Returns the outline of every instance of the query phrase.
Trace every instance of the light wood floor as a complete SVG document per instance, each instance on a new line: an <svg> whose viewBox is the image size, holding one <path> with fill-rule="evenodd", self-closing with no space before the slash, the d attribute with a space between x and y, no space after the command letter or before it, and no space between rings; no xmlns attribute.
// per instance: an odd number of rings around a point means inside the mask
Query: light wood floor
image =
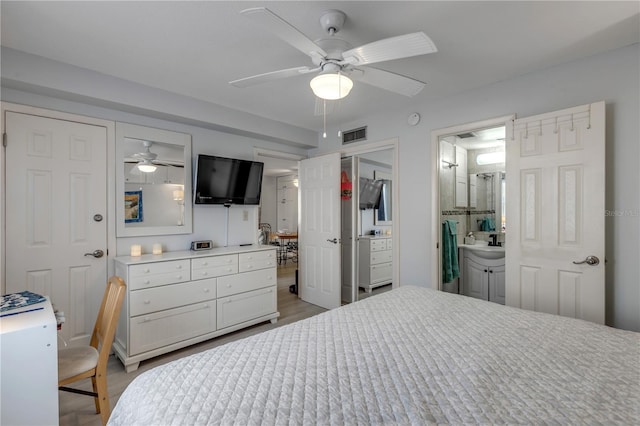
<svg viewBox="0 0 640 426"><path fill-rule="evenodd" d="M196 353L242 338L291 323L323 312L325 309L305 302L289 291L289 285L294 284L296 264L289 261L284 265L278 266L278 309L280 316L276 324L266 322L226 335L145 361L141 362L139 369L131 373L126 373L121 363L112 355L109 361L108 370L108 384L111 408L115 407L117 400L130 382L141 373L157 366L182 357ZM100 416L96 414L93 398L66 392L59 392L60 418L60 426L83 425L101 425ZM86 380L80 385L80 381L77 387L81 389L90 390L90 381Z"/></svg>

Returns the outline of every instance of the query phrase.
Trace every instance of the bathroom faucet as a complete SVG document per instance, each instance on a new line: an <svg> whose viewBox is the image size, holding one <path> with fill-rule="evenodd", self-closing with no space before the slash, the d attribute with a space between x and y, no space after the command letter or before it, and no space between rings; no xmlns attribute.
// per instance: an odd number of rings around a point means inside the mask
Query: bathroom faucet
<svg viewBox="0 0 640 426"><path fill-rule="evenodd" d="M497 234L491 234L489 235L491 239L491 240L488 245L491 246L501 246L501 243L497 241Z"/></svg>

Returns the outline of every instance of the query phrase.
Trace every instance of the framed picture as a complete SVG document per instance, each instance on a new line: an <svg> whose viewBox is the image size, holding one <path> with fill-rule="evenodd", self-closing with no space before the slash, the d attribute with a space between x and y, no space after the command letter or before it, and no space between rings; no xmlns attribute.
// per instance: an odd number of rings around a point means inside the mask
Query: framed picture
<svg viewBox="0 0 640 426"><path fill-rule="evenodd" d="M124 197L125 223L143 222L143 206L142 191L126 191Z"/></svg>

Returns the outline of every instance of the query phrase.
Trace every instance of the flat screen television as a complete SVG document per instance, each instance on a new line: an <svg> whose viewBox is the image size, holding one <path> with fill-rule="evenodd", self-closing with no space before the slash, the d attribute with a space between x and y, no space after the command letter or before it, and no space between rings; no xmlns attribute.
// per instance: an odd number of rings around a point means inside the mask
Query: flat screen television
<svg viewBox="0 0 640 426"><path fill-rule="evenodd" d="M256 205L260 203L263 170L264 164L259 162L221 157L200 154L197 158L194 183L194 204L216 204L229 205L233 204L248 205Z"/></svg>
<svg viewBox="0 0 640 426"><path fill-rule="evenodd" d="M380 201L381 192L383 184L383 180L377 180L361 177L359 180L359 207L361 210L378 208Z"/></svg>

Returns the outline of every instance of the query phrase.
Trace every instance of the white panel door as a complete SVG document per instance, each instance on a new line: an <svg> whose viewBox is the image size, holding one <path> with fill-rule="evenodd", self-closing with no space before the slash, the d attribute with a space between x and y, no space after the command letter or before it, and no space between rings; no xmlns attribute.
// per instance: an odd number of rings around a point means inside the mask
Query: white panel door
<svg viewBox="0 0 640 426"><path fill-rule="evenodd" d="M65 312L66 322L62 328L62 337L70 344L88 343L98 311L107 278L106 160L107 156L107 133L104 127L11 112L6 112L7 147L6 152L6 248L6 289L8 293L28 290L49 296L56 308ZM96 250L102 250L105 254L98 258L91 255Z"/></svg>
<svg viewBox="0 0 640 426"><path fill-rule="evenodd" d="M605 316L604 266L605 252L604 196L605 186L605 108L604 101L568 109L515 120L507 129L507 136L512 135L513 140L506 144L507 156L506 188L507 193L506 266L506 304L527 309L583 319L604 324ZM597 258L599 263L584 261L591 256Z"/></svg>
<svg viewBox="0 0 640 426"><path fill-rule="evenodd" d="M300 161L299 176L301 213L299 239L299 258L301 274L299 286L300 297L307 302L329 309L339 307L341 299L341 283L340 240L341 234L340 211L340 178L341 174L340 155L336 153Z"/></svg>

